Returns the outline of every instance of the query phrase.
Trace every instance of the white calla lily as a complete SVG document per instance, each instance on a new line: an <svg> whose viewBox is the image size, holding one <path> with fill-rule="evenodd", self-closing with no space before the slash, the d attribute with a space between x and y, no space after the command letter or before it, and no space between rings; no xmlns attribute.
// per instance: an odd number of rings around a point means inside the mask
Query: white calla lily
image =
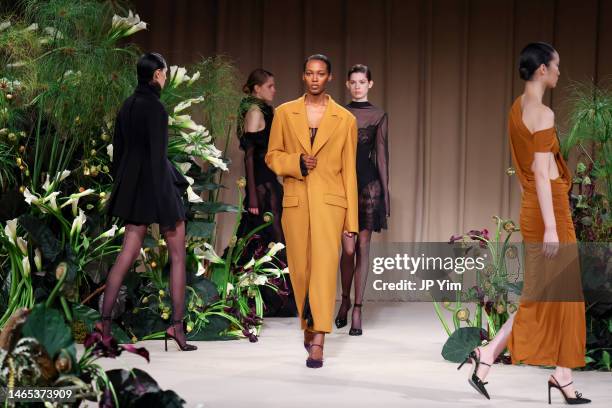
<svg viewBox="0 0 612 408"><path fill-rule="evenodd" d="M217 255L213 247L208 243L204 243L204 250L198 247L194 249L194 253L197 258L201 260L202 259L209 260L211 263L222 264L226 262L218 255Z"/></svg>
<svg viewBox="0 0 612 408"><path fill-rule="evenodd" d="M73 221L71 229L71 234L70 232L71 237L80 234L82 227L85 223L86 222L86 218L85 214L82 209L79 209L79 214Z"/></svg>
<svg viewBox="0 0 612 408"><path fill-rule="evenodd" d="M265 285L268 281L268 280L267 276L263 275L257 275L253 282L256 285Z"/></svg>
<svg viewBox="0 0 612 408"><path fill-rule="evenodd" d="M262 257L256 260L255 263L255 267L256 267L264 263L269 262L273 259L270 255L267 254Z"/></svg>
<svg viewBox="0 0 612 408"><path fill-rule="evenodd" d="M135 34L135 33L146 29L147 27L147 23L142 21L133 26L125 32L124 36L129 36Z"/></svg>
<svg viewBox="0 0 612 408"><path fill-rule="evenodd" d="M191 177L185 175L184 178L185 176L185 178L188 182L190 186L194 184L195 180Z"/></svg>
<svg viewBox="0 0 612 408"><path fill-rule="evenodd" d="M186 80L185 78L186 74L186 70L184 67L172 66L170 68L170 84L173 88L179 85Z"/></svg>
<svg viewBox="0 0 612 408"><path fill-rule="evenodd" d="M45 181L42 187L47 193L51 187L50 178L50 177L47 173Z"/></svg>
<svg viewBox="0 0 612 408"><path fill-rule="evenodd" d="M42 270L42 254L40 248L36 248L35 251L34 262L37 269L37 272L41 272Z"/></svg>
<svg viewBox="0 0 612 408"><path fill-rule="evenodd" d="M23 273L24 277L28 277L30 274L31 270L29 258L30 257L26 256L22 258L22 263Z"/></svg>
<svg viewBox="0 0 612 408"><path fill-rule="evenodd" d="M30 31L34 31L38 30L38 24L36 23L34 23L24 29L23 31L26 32Z"/></svg>
<svg viewBox="0 0 612 408"><path fill-rule="evenodd" d="M5 21L1 23L0 24L0 32L8 28L12 25L10 21Z"/></svg>
<svg viewBox="0 0 612 408"><path fill-rule="evenodd" d="M50 207L54 210L58 210L58 205L57 207L56 199L57 197L60 193L56 191L44 197L42 201L43 203L50 202Z"/></svg>
<svg viewBox="0 0 612 408"><path fill-rule="evenodd" d="M222 159L215 157L210 156L205 159L216 167L224 171L228 171L228 169L227 165Z"/></svg>
<svg viewBox="0 0 612 408"><path fill-rule="evenodd" d="M206 270L203 265L202 262L197 262L198 266L198 269L196 273L196 276L200 276L203 275L206 271Z"/></svg>
<svg viewBox="0 0 612 408"><path fill-rule="evenodd" d="M188 201L192 203L199 203L203 202L203 200L199 195L194 192L191 186L190 185L187 189Z"/></svg>
<svg viewBox="0 0 612 408"><path fill-rule="evenodd" d="M118 226L114 224L111 228L100 235L101 238L111 238L115 236L118 229Z"/></svg>
<svg viewBox="0 0 612 408"><path fill-rule="evenodd" d="M188 99L177 104L174 109L174 113L177 113L192 106L192 104L196 104L201 102L205 99L201 95L200 97Z"/></svg>
<svg viewBox="0 0 612 408"><path fill-rule="evenodd" d="M110 158L111 161L113 161L113 146L112 144L108 144L106 148L107 154Z"/></svg>
<svg viewBox="0 0 612 408"><path fill-rule="evenodd" d="M8 238L11 243L15 244L15 242L17 238L17 224L18 218L14 218L16 219L8 220L4 230L5 234Z"/></svg>
<svg viewBox="0 0 612 408"><path fill-rule="evenodd" d="M27 187L26 187L23 193L26 203L28 203L28 205L36 204L39 202L39 198L38 196L31 193Z"/></svg>
<svg viewBox="0 0 612 408"><path fill-rule="evenodd" d="M18 237L16 242L17 246L20 250L23 255L27 255L28 251L27 250L27 241L22 238L23 237Z"/></svg>
<svg viewBox="0 0 612 408"><path fill-rule="evenodd" d="M192 164L188 162L184 162L182 163L178 163L178 166L182 173L185 174L189 171L192 166Z"/></svg>
<svg viewBox="0 0 612 408"><path fill-rule="evenodd" d="M229 295L232 290L233 292L234 288L234 287L232 283L228 282L227 281L226 292Z"/></svg>
<svg viewBox="0 0 612 408"><path fill-rule="evenodd" d="M65 170L60 173L59 176L59 180L60 182L66 179L71 173L71 171L69 170Z"/></svg>
<svg viewBox="0 0 612 408"><path fill-rule="evenodd" d="M200 73L198 70L197 72L193 74L188 82L188 85L190 85L192 84L200 78Z"/></svg>
<svg viewBox="0 0 612 408"><path fill-rule="evenodd" d="M243 266L243 269L246 270L251 268L255 265L255 261L256 262L254 258L251 258L248 263Z"/></svg>
<svg viewBox="0 0 612 408"><path fill-rule="evenodd" d="M274 244L270 249L267 254L267 255L272 256L274 256L276 253L285 248L285 246L284 244L279 242L280 243L274 243Z"/></svg>

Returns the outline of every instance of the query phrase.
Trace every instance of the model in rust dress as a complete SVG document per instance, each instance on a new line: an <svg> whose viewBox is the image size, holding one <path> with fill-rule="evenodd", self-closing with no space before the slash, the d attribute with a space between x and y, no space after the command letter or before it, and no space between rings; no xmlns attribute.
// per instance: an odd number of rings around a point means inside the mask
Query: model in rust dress
<svg viewBox="0 0 612 408"><path fill-rule="evenodd" d="M586 338L585 314L575 234L569 206L569 191L571 187L571 175L559 151L559 144L554 125L554 113L541 102L547 88L555 88L559 75L559 55L550 45L543 43L531 43L523 50L520 57L520 75L526 82L524 93L516 99L510 111L509 124L510 144L514 166L520 182L522 193L520 223L525 249L525 267L523 291L518 311L512 316L488 345L472 351L465 361L472 361L473 371L469 382L481 394L489 398L483 381L493 361L508 346L513 363L557 367L548 381L549 401L551 388L559 389L567 403L582 404L591 402L573 389L571 369L584 366Z"/></svg>

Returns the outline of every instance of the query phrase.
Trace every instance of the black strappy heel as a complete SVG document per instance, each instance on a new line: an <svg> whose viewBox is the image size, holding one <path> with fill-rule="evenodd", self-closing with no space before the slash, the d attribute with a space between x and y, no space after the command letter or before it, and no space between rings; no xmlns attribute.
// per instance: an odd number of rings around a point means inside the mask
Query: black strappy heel
<svg viewBox="0 0 612 408"><path fill-rule="evenodd" d="M361 336L362 334L362 329L360 328L355 328L351 327L349 331L349 335L352 336ZM355 308L361 308L363 304L359 304L357 303L352 306Z"/></svg>
<svg viewBox="0 0 612 408"><path fill-rule="evenodd" d="M180 351L192 351L197 350L197 346L189 344L185 341L182 345L179 341L175 336L176 334L176 324L181 324L184 322L181 320L173 320L172 326L174 330L174 335L168 333L166 329L164 339L165 349L166 353L168 351L167 342L169 338L174 340L178 347Z"/></svg>
<svg viewBox="0 0 612 408"><path fill-rule="evenodd" d="M347 310L344 318L336 317L335 322L336 327L339 329L346 326L348 321L347 318L348 312L351 308L350 299L349 295L346 295L342 294L343 303L345 299L349 299L349 306Z"/></svg>
<svg viewBox="0 0 612 408"><path fill-rule="evenodd" d="M323 359L314 359L309 356L306 361L306 366L310 368L321 368L323 365ZM317 344L310 344L309 348L309 352L312 347L319 347L323 350L323 345Z"/></svg>
<svg viewBox="0 0 612 408"><path fill-rule="evenodd" d="M480 361L479 353L477 354L473 349L468 355L462 363L458 366L457 370L460 370L464 364L470 360L473 360L473 364L474 368L471 376L468 380L468 383L482 395L488 399L491 399L485 387L488 382L484 382L476 375L477 371L480 364L485 365L491 367L491 365L487 363Z"/></svg>
<svg viewBox="0 0 612 408"><path fill-rule="evenodd" d="M583 398L581 393L575 391L576 398L568 397L562 388L564 388L573 383L573 381L565 385L561 386L560 387L559 383L553 375L551 376L554 382L548 380L548 403L551 404L551 389L554 388L558 389L564 397L565 401L568 405L574 405L591 403L591 399Z"/></svg>

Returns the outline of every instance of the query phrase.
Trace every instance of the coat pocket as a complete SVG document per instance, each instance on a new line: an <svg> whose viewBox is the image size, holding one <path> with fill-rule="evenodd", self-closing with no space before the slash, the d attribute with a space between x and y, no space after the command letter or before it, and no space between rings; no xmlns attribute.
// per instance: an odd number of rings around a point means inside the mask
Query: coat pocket
<svg viewBox="0 0 612 408"><path fill-rule="evenodd" d="M299 201L297 196L286 196L286 194L283 198L282 203L282 207L294 207L298 206Z"/></svg>
<svg viewBox="0 0 612 408"><path fill-rule="evenodd" d="M347 208L348 204L347 205L347 200L345 197L332 194L324 194L323 198L325 203L337 206L344 208Z"/></svg>

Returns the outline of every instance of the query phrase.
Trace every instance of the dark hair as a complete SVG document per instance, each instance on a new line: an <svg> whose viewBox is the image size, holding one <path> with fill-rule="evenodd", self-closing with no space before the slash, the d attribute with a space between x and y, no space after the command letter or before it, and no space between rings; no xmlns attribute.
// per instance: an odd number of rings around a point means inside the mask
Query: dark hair
<svg viewBox="0 0 612 408"><path fill-rule="evenodd" d="M328 57L322 54L315 54L310 56L304 61L303 70L305 73L306 69L307 63L312 60L318 60L324 62L326 65L328 73L331 74L332 72L332 66L331 62Z"/></svg>
<svg viewBox="0 0 612 408"><path fill-rule="evenodd" d="M347 80L350 80L351 75L354 73L361 73L365 74L369 82L370 80L371 82L371 72L368 66L361 64L354 64L349 70L347 76Z"/></svg>
<svg viewBox="0 0 612 408"><path fill-rule="evenodd" d="M242 89L244 93L250 94L254 91L254 87L257 85L261 86L271 77L275 76L270 72L261 68L257 68L250 73L246 82Z"/></svg>
<svg viewBox="0 0 612 408"><path fill-rule="evenodd" d="M526 81L530 80L537 69L543 64L547 66L553 58L553 56L556 51L550 44L542 42L533 42L524 47L520 54L519 61L519 70L520 78Z"/></svg>
<svg viewBox="0 0 612 408"><path fill-rule="evenodd" d="M137 74L139 83L148 83L153 79L153 75L156 70L161 69L167 68L167 64L164 58L160 54L153 52L142 55L137 63Z"/></svg>

